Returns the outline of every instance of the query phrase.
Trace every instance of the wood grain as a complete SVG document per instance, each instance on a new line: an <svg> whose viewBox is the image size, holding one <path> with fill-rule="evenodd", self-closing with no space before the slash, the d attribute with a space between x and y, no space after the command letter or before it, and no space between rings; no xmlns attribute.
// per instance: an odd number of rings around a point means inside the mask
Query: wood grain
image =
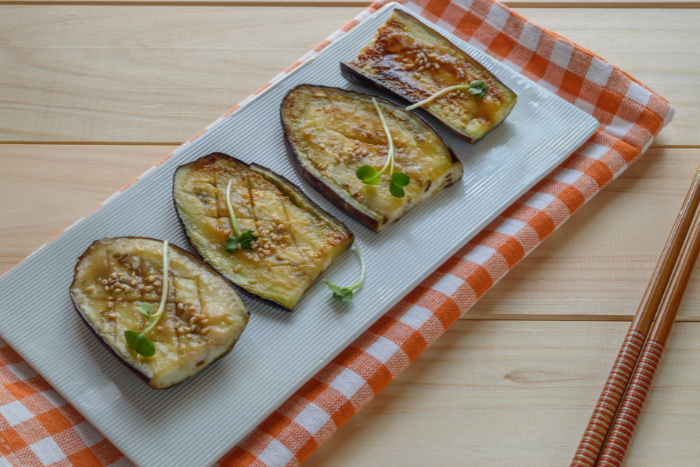
<svg viewBox="0 0 700 467"><path fill-rule="evenodd" d="M635 312L700 161L700 149L652 149L580 210L524 260L467 312L463 319L621 319L629 321ZM0 222L0 273L4 273L45 242L83 216L172 151L172 146L23 145L0 145ZM700 276L692 279L679 313L681 321L700 319Z"/></svg>
<svg viewBox="0 0 700 467"><path fill-rule="evenodd" d="M89 212L171 152L175 148L168 146L61 146L31 145L26 146L0 145L0 239L0 274L6 272L46 242Z"/></svg>
<svg viewBox="0 0 700 467"><path fill-rule="evenodd" d="M623 317L628 320L636 310L700 161L700 149L652 149L574 215L508 274L467 312L467 317L484 318L544 315L547 320L560 315L576 317L587 315L612 319ZM680 319L697 318L700 314L700 276L692 278L679 312Z"/></svg>
<svg viewBox="0 0 700 467"><path fill-rule="evenodd" d="M307 8L102 6L22 6L0 5L0 141L154 142L171 143L187 140L362 10L358 8L328 8L313 10ZM517 12L595 51L664 95L678 108L675 120L659 137L657 145L700 145L700 134L694 128L700 118L700 90L696 79L700 72L700 48L692 46L700 42L700 9L664 10L663 16L651 9L521 9Z"/></svg>
<svg viewBox="0 0 700 467"><path fill-rule="evenodd" d="M347 467L379 465L385 467L453 466L476 467L560 467L569 463L628 327L627 323L596 323L459 321L429 348L387 388L326 442L304 463L305 467ZM700 458L697 434L700 429L700 372L695 371L700 350L699 323L678 323L674 329L629 452L626 465L636 467L696 467Z"/></svg>

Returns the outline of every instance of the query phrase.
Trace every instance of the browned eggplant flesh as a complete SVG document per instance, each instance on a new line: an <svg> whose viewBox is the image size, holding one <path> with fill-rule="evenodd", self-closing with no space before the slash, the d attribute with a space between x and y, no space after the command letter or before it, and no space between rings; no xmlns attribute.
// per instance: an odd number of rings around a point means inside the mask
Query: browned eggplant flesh
<svg viewBox="0 0 700 467"><path fill-rule="evenodd" d="M230 352L246 327L249 316L248 310L231 284L210 267L194 256L173 245L168 245L168 287L164 291L163 242L159 240L129 237L97 239L78 260L70 293L75 308L88 327L117 358L155 389L166 389L187 380ZM152 322L136 310L143 304L150 304L153 310L158 310L163 293L167 294L164 312L146 336L155 346L155 354L151 357L144 357L133 350L125 341L125 331L142 331Z"/></svg>
<svg viewBox="0 0 700 467"><path fill-rule="evenodd" d="M353 218L377 233L404 215L411 209L459 180L463 174L463 167L452 151L429 125L414 113L405 111L399 106L384 99L376 99L385 119L395 147L394 170L407 174L411 181L404 189L404 197L395 197L389 190L389 173L383 174L379 185L364 184L355 173L362 166L371 166L379 172L386 163L389 153L389 141L371 96L341 89L303 84L290 91L283 102L281 113L287 146L294 161L304 176L318 191Z"/></svg>
<svg viewBox="0 0 700 467"><path fill-rule="evenodd" d="M476 142L506 119L517 101L517 96L480 63L441 35L409 14L396 9L390 18L378 30L373 41L363 49L357 59L340 65L342 74L348 80L378 87L391 92L415 104L446 88L459 85L467 86L476 81L483 81L487 89L484 97L478 97L466 90L455 90L439 97L422 107L447 126L469 142Z"/></svg>
<svg viewBox="0 0 700 467"><path fill-rule="evenodd" d="M255 297L287 310L292 310L315 279L352 245L354 236L343 224L321 209L288 180L261 166L246 164L226 154L214 153L177 168L174 183L174 197L178 214L193 245L204 260L241 289ZM252 230L255 239L248 250L240 248L231 253L226 250L226 241L232 233L233 229L225 197L229 181L232 185L230 203L242 231Z"/></svg>

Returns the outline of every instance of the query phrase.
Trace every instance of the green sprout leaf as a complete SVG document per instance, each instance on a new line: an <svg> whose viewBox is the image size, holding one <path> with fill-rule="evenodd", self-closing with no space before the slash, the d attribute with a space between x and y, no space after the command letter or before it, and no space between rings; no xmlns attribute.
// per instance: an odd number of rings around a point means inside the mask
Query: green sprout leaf
<svg viewBox="0 0 700 467"><path fill-rule="evenodd" d="M471 81L470 85L458 85L445 88L435 93L429 97L419 102L405 108L406 112L419 107L422 107L440 97L453 91L464 90L478 98L483 98L488 90L488 86L481 80Z"/></svg>
<svg viewBox="0 0 700 467"><path fill-rule="evenodd" d="M124 332L127 345L139 354L145 357L152 357L155 353L156 349L152 341L142 333L130 330Z"/></svg>
<svg viewBox="0 0 700 467"><path fill-rule="evenodd" d="M225 243L225 250L230 253L237 251L238 247L238 240L235 236L231 236L229 237L228 237Z"/></svg>
<svg viewBox="0 0 700 467"><path fill-rule="evenodd" d="M242 250L251 250L251 243L255 240L252 229L247 231L243 232L238 236L231 236L226 240L225 245L225 250L230 253L233 253L239 249L239 245Z"/></svg>
<svg viewBox="0 0 700 467"><path fill-rule="evenodd" d="M356 174L359 179L363 181L363 183L373 185L379 185L381 182L381 174L374 169L373 167L365 165L357 169Z"/></svg>
<svg viewBox="0 0 700 467"><path fill-rule="evenodd" d="M487 85L481 80L471 82L467 90L468 92L476 97L480 98L484 97L488 89Z"/></svg>
<svg viewBox="0 0 700 467"><path fill-rule="evenodd" d="M136 311L143 315L146 319L150 319L154 313L154 311L150 303L143 303L138 307L137 306Z"/></svg>
<svg viewBox="0 0 700 467"><path fill-rule="evenodd" d="M391 194L396 197L400 198L404 197L404 193L402 187L408 185L410 178L405 174L398 172L394 173L395 151L392 137L385 119L380 107L376 99L372 97L372 100L379 116L389 143L388 157L384 167L378 172L373 166L364 165L358 168L355 175L365 184L374 185L381 185L381 177L388 169L391 181L389 189ZM402 176L399 183L393 181L396 174L400 174ZM344 301L350 301L351 297Z"/></svg>
<svg viewBox="0 0 700 467"><path fill-rule="evenodd" d="M390 192L394 197L399 198L403 198L405 195L403 187L407 186L410 182L410 178L405 174L401 172L395 172L391 175L390 188Z"/></svg>
<svg viewBox="0 0 700 467"><path fill-rule="evenodd" d="M147 319L153 319L141 332L126 330L124 334L127 345L139 354L145 357L152 357L156 351L154 343L145 335L154 328L165 310L169 288L169 281L168 244L167 240L163 242L163 276L162 287L163 291L158 311L154 315L152 306L148 303L142 303L136 310Z"/></svg>
<svg viewBox="0 0 700 467"><path fill-rule="evenodd" d="M355 242L354 247L361 264L361 274L358 282L350 286L345 287L334 285L324 278L323 281L333 293L333 297L337 298L342 302L348 302L352 300L355 291L361 287L365 279L366 269L364 260L357 242Z"/></svg>
<svg viewBox="0 0 700 467"><path fill-rule="evenodd" d="M389 190L392 195L393 196L397 198L403 198L405 195L405 191L404 193L403 187L394 183L395 182L390 182Z"/></svg>
<svg viewBox="0 0 700 467"><path fill-rule="evenodd" d="M327 286L333 293L333 297L338 298L342 302L346 302L350 301L353 297L353 290L349 287L342 287L334 285L324 279L323 282L327 284Z"/></svg>

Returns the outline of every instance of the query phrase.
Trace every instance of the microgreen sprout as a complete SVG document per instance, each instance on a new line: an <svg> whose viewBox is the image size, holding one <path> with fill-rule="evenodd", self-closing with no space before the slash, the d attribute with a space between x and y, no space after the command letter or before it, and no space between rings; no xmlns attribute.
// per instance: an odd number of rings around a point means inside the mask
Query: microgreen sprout
<svg viewBox="0 0 700 467"><path fill-rule="evenodd" d="M333 297L337 298L342 302L349 302L353 297L353 292L361 287L365 279L366 269L364 260L357 242L355 242L354 247L361 264L361 274L359 280L354 284L350 286L344 287L333 285L329 281L324 279L323 281L333 293Z"/></svg>
<svg viewBox="0 0 700 467"><path fill-rule="evenodd" d="M249 250L251 249L251 243L255 240L252 229L243 232L238 222L232 207L230 199L232 180L229 180L226 192L226 202L231 220L233 231L231 236L229 236L225 243L225 250L230 253L237 251L238 249Z"/></svg>
<svg viewBox="0 0 700 467"><path fill-rule="evenodd" d="M390 181L390 192L394 197L401 198L405 196L403 188L410 183L410 178L405 174L401 172L394 172L394 162L395 150L393 140L382 112L375 98L371 98L373 102L381 121L389 143L388 157L384 167L378 172L374 167L367 165L362 166L357 169L356 175L363 183L371 185L380 185L381 181L381 176L388 170Z"/></svg>
<svg viewBox="0 0 700 467"><path fill-rule="evenodd" d="M429 103L443 95L456 90L464 90L478 98L483 98L485 95L488 89L487 85L481 80L473 81L468 85L458 85L449 87L441 90L426 99L405 108L406 112L416 108L421 107Z"/></svg>
<svg viewBox="0 0 700 467"><path fill-rule="evenodd" d="M140 332L129 330L124 332L127 345L139 354L145 357L152 357L156 350L153 342L145 335L154 328L165 310L169 290L168 271L169 267L168 262L168 241L164 241L163 250L163 268L162 295L160 305L157 312L153 314L153 307L148 303L142 303L136 310L147 319L152 319L151 323Z"/></svg>

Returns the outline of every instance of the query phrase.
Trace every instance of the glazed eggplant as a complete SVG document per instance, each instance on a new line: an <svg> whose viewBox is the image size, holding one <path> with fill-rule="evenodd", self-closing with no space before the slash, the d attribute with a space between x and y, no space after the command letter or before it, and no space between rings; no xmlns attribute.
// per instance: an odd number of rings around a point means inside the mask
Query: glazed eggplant
<svg viewBox="0 0 700 467"><path fill-rule="evenodd" d="M344 225L316 205L288 180L259 165L248 165L237 159L222 153L213 153L178 168L175 174L173 194L178 215L191 242L204 260L246 293L290 312L315 279L352 245L354 236ZM232 233L232 224L225 198L228 182L232 185L230 203L242 231L253 230L256 240L250 243L250 251L240 247L233 253L226 251L226 241Z"/></svg>
<svg viewBox="0 0 700 467"><path fill-rule="evenodd" d="M249 317L249 312L231 284L205 263L178 247L168 244L168 287L165 307L154 328L145 334L156 347L153 357L143 357L130 347L125 338L125 331L142 331L150 322L137 309L144 304L151 304L152 309L158 309L163 294L163 241L146 238L121 237L96 240L78 259L70 294L76 310L87 326L114 355L154 389L165 389L184 382L230 352L246 327Z"/></svg>
<svg viewBox="0 0 700 467"><path fill-rule="evenodd" d="M455 90L437 98L423 107L431 114L470 143L474 143L505 120L518 100L516 94L502 83L487 69L440 34L424 25L411 15L396 9L386 23L379 28L373 41L363 49L356 60L341 64L341 73L349 81L377 87L389 91L414 104L424 100L446 88L459 85L467 86L476 81L482 81L487 89L483 97L477 97L466 90Z"/></svg>
<svg viewBox="0 0 700 467"><path fill-rule="evenodd" d="M389 191L389 178L384 176L379 186L364 184L356 174L358 167L368 165L378 169L385 165L388 155L388 139L371 96L335 88L308 85L304 84L292 89L286 96L282 105L281 114L287 147L302 174L318 191L349 215L373 231L378 232L401 217L409 210L459 180L463 174L463 167L452 151L429 125L414 113L404 111L400 106L383 99L377 99L396 149L394 161L395 170L410 176L410 184L404 188L405 197L396 198Z"/></svg>

